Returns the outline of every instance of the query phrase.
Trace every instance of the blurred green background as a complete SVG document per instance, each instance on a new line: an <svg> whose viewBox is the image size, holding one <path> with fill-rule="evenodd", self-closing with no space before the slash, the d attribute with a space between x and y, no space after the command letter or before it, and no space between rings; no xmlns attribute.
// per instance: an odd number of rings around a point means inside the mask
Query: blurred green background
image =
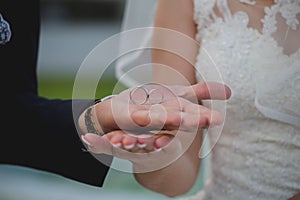
<svg viewBox="0 0 300 200"><path fill-rule="evenodd" d="M51 99L53 98L68 99L72 98L73 86L77 71L89 52L97 45L114 34L119 33L120 31L125 3L125 0L41 0L42 21L40 47L38 65L38 71L39 91L40 95ZM18 166L0 165L0 200L64 200L68 199L79 200L109 199L112 200L141 199L145 200L152 199L159 200L168 198L150 191L137 184L132 175L132 174L119 171L112 168L109 172L103 188L99 188L93 187L70 180L57 175ZM116 83L113 66L109 66L102 77L98 86L96 97L103 97L112 93ZM201 170L197 183L187 196L193 194L203 186L203 181L205 173ZM114 162L118 163L117 158Z"/></svg>

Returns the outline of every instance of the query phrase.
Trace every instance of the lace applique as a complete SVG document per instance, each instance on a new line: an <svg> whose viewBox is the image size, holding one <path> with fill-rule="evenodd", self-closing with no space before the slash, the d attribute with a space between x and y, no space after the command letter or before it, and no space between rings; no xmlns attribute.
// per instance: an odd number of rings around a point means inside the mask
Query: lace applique
<svg viewBox="0 0 300 200"><path fill-rule="evenodd" d="M300 7L299 0L275 0L275 5L270 8L268 7L265 8L265 12L266 14L264 18L262 21L264 25L262 33L266 34L270 34L274 33L277 29L277 25L276 27L277 22L276 17L279 12L286 21L286 25L293 30L296 30L299 23L299 21L297 18L297 14L299 14L300 12Z"/></svg>
<svg viewBox="0 0 300 200"><path fill-rule="evenodd" d="M277 30L277 22L276 18L277 14L281 14L281 15L286 21L286 25L293 30L296 30L299 24L299 19L298 21L297 16L300 12L300 0L275 0L275 4L270 7L265 7L265 17L261 20L263 24L263 28L262 33L269 35L273 33ZM194 18L200 27L206 26L214 21L218 18L213 8L222 1L224 5L224 0L195 0L195 13ZM255 0L240 0L241 3L243 3L255 6L256 2ZM222 13L223 15L226 13Z"/></svg>
<svg viewBox="0 0 300 200"><path fill-rule="evenodd" d="M262 31L263 34L267 34L270 35L272 33L276 32L277 28L276 23L277 25L276 16L276 15L279 9L278 10L279 6L277 5L275 5L270 8L268 7L265 8L265 12L266 14L264 18L264 19L261 20L264 25Z"/></svg>
<svg viewBox="0 0 300 200"><path fill-rule="evenodd" d="M297 1L278 0L280 6L280 10L279 10L282 15L286 20L286 21L290 28L291 28L294 30L296 30L299 23L298 19L297 18L297 14L299 14L300 12L300 7L299 0ZM280 3L281 2L283 3Z"/></svg>

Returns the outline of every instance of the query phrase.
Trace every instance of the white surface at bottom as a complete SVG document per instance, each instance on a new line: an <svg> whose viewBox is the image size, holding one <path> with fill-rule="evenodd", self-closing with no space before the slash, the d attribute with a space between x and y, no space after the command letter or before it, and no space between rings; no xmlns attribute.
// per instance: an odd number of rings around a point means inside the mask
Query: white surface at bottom
<svg viewBox="0 0 300 200"><path fill-rule="evenodd" d="M66 179L59 176L25 168L6 165L0 165L0 200L68 200L66 199L75 200L140 200L138 199L147 200L166 200L168 198L158 194L135 190L115 188L99 188L90 186Z"/></svg>

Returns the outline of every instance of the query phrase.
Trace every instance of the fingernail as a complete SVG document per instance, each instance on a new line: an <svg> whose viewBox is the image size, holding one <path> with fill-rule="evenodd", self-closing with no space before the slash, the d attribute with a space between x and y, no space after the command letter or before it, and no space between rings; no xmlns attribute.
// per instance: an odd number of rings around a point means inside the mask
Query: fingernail
<svg viewBox="0 0 300 200"><path fill-rule="evenodd" d="M112 143L113 147L119 148L119 146L120 148L122 144L120 143Z"/></svg>
<svg viewBox="0 0 300 200"><path fill-rule="evenodd" d="M84 135L81 135L81 140L87 145L91 147L94 146L92 145L85 139Z"/></svg>
<svg viewBox="0 0 300 200"><path fill-rule="evenodd" d="M129 150L134 148L135 144L133 143L134 144L124 145L124 148L128 150Z"/></svg>
<svg viewBox="0 0 300 200"><path fill-rule="evenodd" d="M155 148L157 147L154 148L155 152L157 152L161 151L162 148Z"/></svg>
<svg viewBox="0 0 300 200"><path fill-rule="evenodd" d="M136 145L140 148L144 148L148 145L145 143L139 143Z"/></svg>

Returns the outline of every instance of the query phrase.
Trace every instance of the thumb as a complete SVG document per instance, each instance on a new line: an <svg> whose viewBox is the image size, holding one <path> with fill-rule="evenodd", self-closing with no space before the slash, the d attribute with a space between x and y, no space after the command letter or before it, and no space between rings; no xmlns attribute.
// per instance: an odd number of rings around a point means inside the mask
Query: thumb
<svg viewBox="0 0 300 200"><path fill-rule="evenodd" d="M192 90L199 100L211 99L214 100L224 100L228 99L231 95L231 91L229 87L226 85L221 83L215 82L201 82L203 83L199 83L192 86Z"/></svg>
<svg viewBox="0 0 300 200"><path fill-rule="evenodd" d="M221 83L213 82L201 82L190 86L176 87L175 88L175 94L190 101L195 102L207 99L218 100L224 100L229 99L231 95L231 91L229 87L226 85Z"/></svg>

